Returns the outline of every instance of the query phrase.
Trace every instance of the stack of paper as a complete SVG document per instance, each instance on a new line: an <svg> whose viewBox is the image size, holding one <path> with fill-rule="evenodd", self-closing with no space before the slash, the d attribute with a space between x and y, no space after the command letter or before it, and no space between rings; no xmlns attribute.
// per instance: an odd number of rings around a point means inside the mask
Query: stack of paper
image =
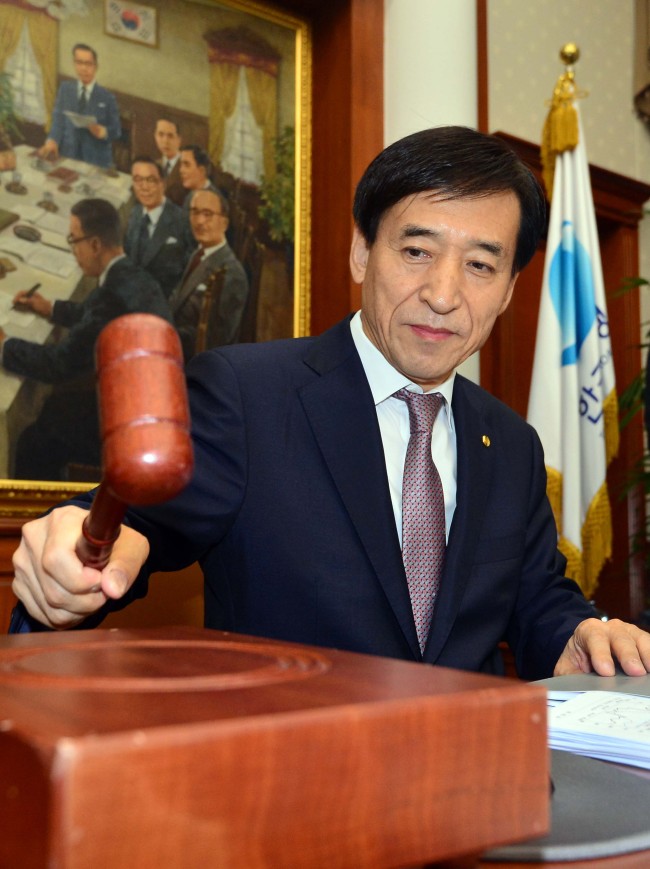
<svg viewBox="0 0 650 869"><path fill-rule="evenodd" d="M62 278L69 278L78 266L71 251L60 250L49 247L44 247L38 243L24 240L19 238L3 236L0 240L0 251L7 253L21 260L33 268L44 271Z"/></svg>
<svg viewBox="0 0 650 869"><path fill-rule="evenodd" d="M549 696L548 724L550 747L600 759L650 769L650 697L606 691L589 691L581 693L551 692Z"/></svg>

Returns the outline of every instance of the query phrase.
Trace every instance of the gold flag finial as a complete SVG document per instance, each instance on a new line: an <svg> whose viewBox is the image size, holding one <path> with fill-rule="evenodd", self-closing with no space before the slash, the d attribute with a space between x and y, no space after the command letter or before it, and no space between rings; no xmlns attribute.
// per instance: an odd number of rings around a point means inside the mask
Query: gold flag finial
<svg viewBox="0 0 650 869"><path fill-rule="evenodd" d="M543 179L549 201L552 196L555 162L557 155L569 150L573 150L578 144L578 118L574 103L575 99L586 96L586 92L576 89L573 66L580 59L580 50L574 42L568 42L561 47L559 54L567 70L558 78L550 102L550 108L545 121L542 136L541 154Z"/></svg>
<svg viewBox="0 0 650 869"><path fill-rule="evenodd" d="M567 67L573 66L580 58L580 51L578 47L575 43L570 42L561 47L560 53L560 57Z"/></svg>

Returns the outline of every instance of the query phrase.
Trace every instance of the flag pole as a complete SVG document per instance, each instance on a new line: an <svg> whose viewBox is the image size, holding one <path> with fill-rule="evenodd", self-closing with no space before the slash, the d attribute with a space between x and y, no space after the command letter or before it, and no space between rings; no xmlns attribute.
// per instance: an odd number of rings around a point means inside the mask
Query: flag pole
<svg viewBox="0 0 650 869"><path fill-rule="evenodd" d="M557 79L543 128L541 152L544 181L551 206L527 419L538 432L544 449L547 474L547 493L558 528L558 546L567 559L567 575L575 579L589 599L597 587L600 571L612 552L612 527L606 468L618 449L618 407L603 274L588 163L577 100L587 95L576 86L574 67L581 54L576 43L566 43L559 52L566 71Z"/></svg>
<svg viewBox="0 0 650 869"><path fill-rule="evenodd" d="M588 92L576 89L574 66L580 58L580 49L574 42L567 42L560 50L559 55L566 68L565 72L559 76L551 99L547 103L550 108L543 127L541 149L542 175L549 204L552 200L555 164L557 156L576 147L579 140L579 122L574 100L587 96Z"/></svg>

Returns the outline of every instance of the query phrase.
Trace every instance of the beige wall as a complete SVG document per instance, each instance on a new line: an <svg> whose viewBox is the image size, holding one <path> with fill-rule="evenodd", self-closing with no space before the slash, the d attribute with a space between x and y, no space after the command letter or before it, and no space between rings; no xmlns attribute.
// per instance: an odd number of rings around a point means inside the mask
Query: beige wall
<svg viewBox="0 0 650 869"><path fill-rule="evenodd" d="M294 33L292 29L231 9L218 8L209 0L205 3L182 0L148 0L147 5L157 7L159 11L159 48L150 48L104 34L103 16L104 0L86 0L88 16L73 15L61 23L59 30L59 68L63 74L74 75L71 53L72 46L77 42L89 43L99 54L98 81L111 90L120 91L203 115L209 115L209 67L207 59L207 47L202 35L208 30L245 24L262 35L286 60L281 66L279 78L279 104L284 113L279 119L280 127L294 124L293 107L295 99L294 65L295 61Z"/></svg>
<svg viewBox="0 0 650 869"><path fill-rule="evenodd" d="M489 90L490 129L505 131L534 142L539 142L546 110L545 101L551 96L554 84L564 68L558 51L565 42L574 41L580 46L581 56L575 68L577 85L590 93L581 103L581 115L589 162L650 184L650 128L636 116L632 103L633 89L635 17L635 0L488 0ZM646 218L641 227L641 274L650 278L650 221ZM650 320L650 294L646 289L641 298L642 321Z"/></svg>

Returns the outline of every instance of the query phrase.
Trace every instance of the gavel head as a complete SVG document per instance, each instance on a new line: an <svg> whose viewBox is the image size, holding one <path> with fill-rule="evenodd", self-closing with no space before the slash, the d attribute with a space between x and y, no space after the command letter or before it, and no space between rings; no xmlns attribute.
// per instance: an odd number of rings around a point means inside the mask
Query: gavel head
<svg viewBox="0 0 650 869"><path fill-rule="evenodd" d="M96 348L96 358L104 483L116 498L130 504L152 504L168 500L180 492L189 481L193 468L193 454L189 431L190 421L180 341L175 329L166 321L154 315L135 313L114 319L101 331Z"/></svg>

